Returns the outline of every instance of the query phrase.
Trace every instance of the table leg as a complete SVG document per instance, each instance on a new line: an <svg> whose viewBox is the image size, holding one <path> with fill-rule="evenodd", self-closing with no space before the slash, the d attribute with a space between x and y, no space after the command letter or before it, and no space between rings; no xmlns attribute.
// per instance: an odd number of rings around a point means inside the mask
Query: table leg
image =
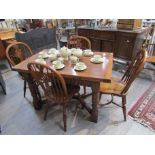
<svg viewBox="0 0 155 155"><path fill-rule="evenodd" d="M97 83L93 83L92 88L92 106L91 119L93 122L97 123L98 117L98 109L99 95L99 85L101 84Z"/></svg>
<svg viewBox="0 0 155 155"><path fill-rule="evenodd" d="M41 96L39 92L38 88L34 82L30 74L22 74L22 75L24 78L28 83L29 89L33 98L33 105L36 110L40 110L42 106L43 102L42 104Z"/></svg>

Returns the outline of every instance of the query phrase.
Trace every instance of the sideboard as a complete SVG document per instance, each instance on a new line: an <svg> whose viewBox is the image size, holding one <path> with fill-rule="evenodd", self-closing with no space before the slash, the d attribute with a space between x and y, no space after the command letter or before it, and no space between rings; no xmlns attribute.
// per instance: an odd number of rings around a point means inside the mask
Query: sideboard
<svg viewBox="0 0 155 155"><path fill-rule="evenodd" d="M92 47L92 50L96 51L107 52L111 52L113 53L115 58L121 59L127 61L131 61L135 54L141 47L146 36L148 32L148 28L142 28L134 30L123 30L115 28L93 28L86 26L80 26L77 31L78 35L83 36L84 36L90 39Z"/></svg>

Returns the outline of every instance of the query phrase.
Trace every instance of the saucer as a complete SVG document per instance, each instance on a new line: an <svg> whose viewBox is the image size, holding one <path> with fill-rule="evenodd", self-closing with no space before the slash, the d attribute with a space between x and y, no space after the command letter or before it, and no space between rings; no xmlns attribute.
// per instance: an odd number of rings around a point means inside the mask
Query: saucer
<svg viewBox="0 0 155 155"><path fill-rule="evenodd" d="M53 67L57 70L64 68L65 66L66 65L62 64L61 65L56 67L56 66Z"/></svg>
<svg viewBox="0 0 155 155"><path fill-rule="evenodd" d="M101 63L103 62L103 58L101 58L97 60L96 60L93 58L92 58L89 60L93 63L98 63L96 64Z"/></svg>
<svg viewBox="0 0 155 155"><path fill-rule="evenodd" d="M78 71L82 71L88 68L87 67L85 64L82 68L78 68L77 66L74 66L74 70Z"/></svg>

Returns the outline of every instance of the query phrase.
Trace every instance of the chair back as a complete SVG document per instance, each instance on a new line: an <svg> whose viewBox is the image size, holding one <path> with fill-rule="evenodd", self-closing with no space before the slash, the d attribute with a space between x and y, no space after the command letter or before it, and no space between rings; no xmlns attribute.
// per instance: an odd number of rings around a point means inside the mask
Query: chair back
<svg viewBox="0 0 155 155"><path fill-rule="evenodd" d="M76 35L74 35L70 37L68 41L68 46L67 44L68 48L80 48L84 50L85 49L91 49L91 43L89 39L85 37Z"/></svg>
<svg viewBox="0 0 155 155"><path fill-rule="evenodd" d="M154 26L150 26L152 27L149 27L147 35L143 45L144 49L145 47L147 51L147 57L155 56L155 30Z"/></svg>
<svg viewBox="0 0 155 155"><path fill-rule="evenodd" d="M12 66L16 65L32 55L32 52L30 47L25 43L20 42L16 42L11 44L7 47L6 52L6 56L9 62Z"/></svg>
<svg viewBox="0 0 155 155"><path fill-rule="evenodd" d="M51 29L45 28L37 28L33 30L31 30L25 33L21 33L17 32L15 35L16 40L22 42L23 42L29 45L31 48L33 52L33 53L37 53L42 50L45 49L53 48L57 48L56 31L56 29L54 28L49 28Z"/></svg>
<svg viewBox="0 0 155 155"><path fill-rule="evenodd" d="M63 102L66 98L67 100L67 91L66 84L63 78L58 72L54 70L50 67L46 65L35 62L32 62L28 64L28 68L30 71L36 85L41 87L45 95L46 99L47 99L53 102Z"/></svg>
<svg viewBox="0 0 155 155"><path fill-rule="evenodd" d="M134 58L126 71L121 80L123 82L126 84L121 94L126 94L132 83L138 75L140 72L144 67L145 60L146 56L146 51L143 47L136 55L135 58Z"/></svg>

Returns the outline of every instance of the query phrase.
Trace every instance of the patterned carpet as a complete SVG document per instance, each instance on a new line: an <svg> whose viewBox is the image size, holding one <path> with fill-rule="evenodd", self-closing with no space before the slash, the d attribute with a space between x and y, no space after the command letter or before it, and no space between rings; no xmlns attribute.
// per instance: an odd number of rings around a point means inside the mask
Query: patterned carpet
<svg viewBox="0 0 155 155"><path fill-rule="evenodd" d="M148 127L154 131L155 131L155 83L152 83L152 84L144 93L138 100L134 105L129 112L129 117L130 115L132 119Z"/></svg>

